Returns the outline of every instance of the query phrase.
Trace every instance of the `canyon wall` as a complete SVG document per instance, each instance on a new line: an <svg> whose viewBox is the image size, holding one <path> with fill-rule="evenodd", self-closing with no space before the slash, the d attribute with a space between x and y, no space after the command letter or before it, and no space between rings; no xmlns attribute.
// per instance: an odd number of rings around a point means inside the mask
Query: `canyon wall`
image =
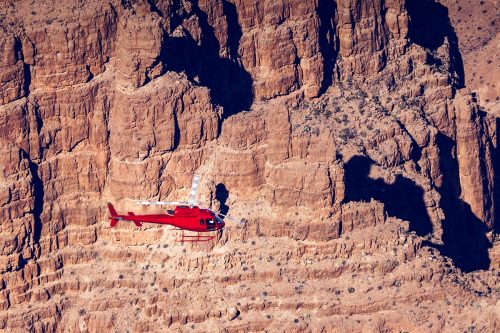
<svg viewBox="0 0 500 333"><path fill-rule="evenodd" d="M438 18L450 29L436 32L437 37L426 39L419 31L419 15L412 1L395 0L303 1L198 0L100 1L87 0L68 3L13 1L2 3L0 14L0 168L0 329L64 330L61 321L81 331L124 326L88 315L73 317L78 291L92 289L91 282L72 280L69 272L88 274L77 265L90 265L96 258L116 264L123 259L112 247L146 246L174 238L159 236L163 229L147 229L142 236L126 226L119 232L108 231L106 201L114 202L118 210L150 211L136 205L134 199L176 200L187 197L193 172L202 175L199 201L215 207L226 204L231 214L247 220L246 230L230 230L219 240L220 245L246 241L245 237L269 237L286 251L285 239L295 242L319 242L322 257L351 258L327 242L340 242L351 233L361 240L364 228L377 228L365 249L377 249L377 241L388 247L401 224L414 236L405 250L394 250L413 265L419 251L445 254L462 271L490 270L499 265L492 249L492 230L498 227L498 207L494 192L499 173L497 119L483 111L460 81L459 53L448 16ZM207 262L227 265L240 261L217 254ZM197 320L166 315L171 324ZM427 277L411 277L407 281L433 281L432 273ZM182 265L182 254L176 253L173 265ZM337 272L356 272L356 267L345 266ZM380 277L378 265L365 269ZM119 308L101 299L102 308ZM109 288L119 288L120 280L109 284ZM187 267L199 260L187 257ZM147 326L137 325L135 331L148 330ZM101 273L91 267L88 276ZM261 253L273 252L263 244ZM257 331L266 326L245 326ZM133 251L135 260L145 259ZM218 316L209 312L204 320ZM289 256L299 261L300 253Z"/></svg>

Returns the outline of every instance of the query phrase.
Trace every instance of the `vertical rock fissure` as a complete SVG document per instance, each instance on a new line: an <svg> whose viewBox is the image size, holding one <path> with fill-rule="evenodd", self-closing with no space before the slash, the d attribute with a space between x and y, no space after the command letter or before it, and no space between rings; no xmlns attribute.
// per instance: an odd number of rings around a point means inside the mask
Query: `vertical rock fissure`
<svg viewBox="0 0 500 333"><path fill-rule="evenodd" d="M494 148L490 139L490 135L485 127L487 126L486 121L487 114L479 109L475 113L479 127L478 132L479 134L478 141L480 149L479 155L484 158L479 158L480 170L482 177L483 205L482 210L484 214L483 218L488 230L494 229L494 223L492 213L494 216L494 173L492 176L490 172L494 172L493 165L489 169L490 163L494 163Z"/></svg>
<svg viewBox="0 0 500 333"><path fill-rule="evenodd" d="M33 215L34 222L33 227L33 246L39 245L42 229L42 221L41 216L43 212L44 198L44 186L43 182L40 177L39 172L39 168L38 164L32 161L29 156L27 152L21 149L21 153L24 159L28 160L28 165L31 176L32 177L31 182L33 198L33 207L31 212Z"/></svg>
<svg viewBox="0 0 500 333"><path fill-rule="evenodd" d="M334 22L336 13L336 3L332 0L319 0L317 10L319 18L319 45L320 51L323 57L323 78L320 89L320 94L323 94L332 83L333 79L333 72L339 47L339 40L336 36L335 31L335 26Z"/></svg>
<svg viewBox="0 0 500 333"><path fill-rule="evenodd" d="M500 234L500 136L498 132L500 128L500 118L496 118L495 125L496 141L495 146L492 153L492 161L494 177L493 188L494 208L493 225L493 229L496 234Z"/></svg>
<svg viewBox="0 0 500 333"><path fill-rule="evenodd" d="M239 47L240 41L243 35L241 28L238 21L238 14L235 5L225 0L222 1L223 7L223 12L227 19L228 31L227 41L229 58L234 61L239 61Z"/></svg>
<svg viewBox="0 0 500 333"><path fill-rule="evenodd" d="M17 60L18 60L23 62L23 79L22 90L25 97L28 97L30 92L31 78L31 76L30 65L25 62L24 59L23 48L21 40L19 38L15 38L14 43L14 52L16 56Z"/></svg>
<svg viewBox="0 0 500 333"><path fill-rule="evenodd" d="M179 126L178 117L177 112L178 114L178 109L176 108L173 112L174 131L173 142L173 146L171 150L173 151L177 149L180 144L180 138L181 140L180 134L180 130Z"/></svg>
<svg viewBox="0 0 500 333"><path fill-rule="evenodd" d="M443 178L442 186L437 189L441 196L440 205L445 213L445 217L442 221L442 246L430 245L438 248L442 254L451 258L456 266L466 272L489 268L490 262L487 250L488 248L488 243L485 236L485 224L473 214L469 205L461 199L459 165L456 153L456 142L442 134L438 134L437 138L440 154L440 167Z"/></svg>
<svg viewBox="0 0 500 333"><path fill-rule="evenodd" d="M34 223L33 238L34 244L39 244L41 236L42 228L42 221L41 216L43 211L44 197L44 185L39 175L38 166L35 162L29 161L29 168L32 175L32 183L34 195L34 204L33 209Z"/></svg>

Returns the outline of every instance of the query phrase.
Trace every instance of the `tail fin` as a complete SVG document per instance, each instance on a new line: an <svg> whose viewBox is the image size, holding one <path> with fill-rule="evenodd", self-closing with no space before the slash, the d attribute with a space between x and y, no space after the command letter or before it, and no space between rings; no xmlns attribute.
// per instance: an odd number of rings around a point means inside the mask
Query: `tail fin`
<svg viewBox="0 0 500 333"><path fill-rule="evenodd" d="M117 224L118 220L116 217L118 216L118 215L115 209L112 204L108 202L108 208L111 216L110 217L111 220L110 227L114 227Z"/></svg>

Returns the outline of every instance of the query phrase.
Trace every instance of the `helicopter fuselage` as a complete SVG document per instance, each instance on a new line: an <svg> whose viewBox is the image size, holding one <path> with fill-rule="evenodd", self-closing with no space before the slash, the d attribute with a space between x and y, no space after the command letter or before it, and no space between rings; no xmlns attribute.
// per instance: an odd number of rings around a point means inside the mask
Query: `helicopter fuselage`
<svg viewBox="0 0 500 333"><path fill-rule="evenodd" d="M207 209L203 209L196 206L178 206L172 211L167 211L168 214L157 214L137 215L131 212L126 215L117 214L113 206L108 202L108 207L111 215L110 218L111 222L110 226L114 227L118 221L128 221L132 222L139 227L144 223L164 224L173 226L178 229L199 232L209 232L221 229L225 227L224 221Z"/></svg>

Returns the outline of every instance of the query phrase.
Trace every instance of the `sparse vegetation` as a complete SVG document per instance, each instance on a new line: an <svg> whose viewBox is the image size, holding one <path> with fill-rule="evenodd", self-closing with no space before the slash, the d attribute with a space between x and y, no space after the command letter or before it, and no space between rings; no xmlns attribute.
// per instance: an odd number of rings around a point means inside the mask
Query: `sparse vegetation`
<svg viewBox="0 0 500 333"><path fill-rule="evenodd" d="M356 132L354 129L350 128L343 128L340 133L339 137L344 141L347 141L356 137Z"/></svg>

